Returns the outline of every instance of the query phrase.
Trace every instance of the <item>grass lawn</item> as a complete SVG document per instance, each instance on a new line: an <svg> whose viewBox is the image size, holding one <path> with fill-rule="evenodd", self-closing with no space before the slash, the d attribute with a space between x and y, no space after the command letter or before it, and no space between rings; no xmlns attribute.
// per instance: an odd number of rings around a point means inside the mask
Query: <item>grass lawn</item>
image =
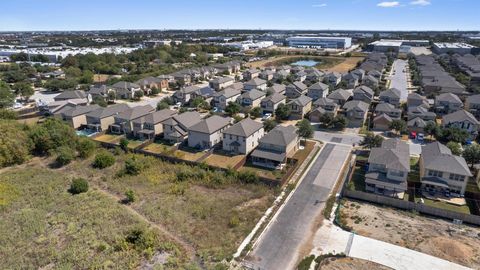
<svg viewBox="0 0 480 270"><path fill-rule="evenodd" d="M238 171L252 171L256 173L259 177L262 177L272 179L281 179L285 173L285 171L283 170L278 170L270 169L253 165L252 163L247 161L244 166L240 167Z"/></svg>
<svg viewBox="0 0 480 270"><path fill-rule="evenodd" d="M348 188L351 190L361 191L365 192L365 174L366 172L364 166L356 165L353 172L351 180L348 184Z"/></svg>
<svg viewBox="0 0 480 270"><path fill-rule="evenodd" d="M188 149L177 149L172 155L176 157L187 161L196 161L202 157L205 153L206 152L200 151L195 151Z"/></svg>
<svg viewBox="0 0 480 270"><path fill-rule="evenodd" d="M151 143L142 149L142 150L153 153L158 154L164 153L173 152L174 148L175 147L163 144L155 143Z"/></svg>
<svg viewBox="0 0 480 270"><path fill-rule="evenodd" d="M450 204L445 202L432 200L425 198L423 198L424 202L424 204L430 206L446 210L468 214L470 214L470 210L468 206L469 205L459 206Z"/></svg>
<svg viewBox="0 0 480 270"><path fill-rule="evenodd" d="M0 254L2 269L98 269L102 268L121 269L132 269L141 267L144 262L148 262L142 251L125 245L125 240L127 233L136 228L147 228L146 223L127 211L115 201L101 193L92 189L85 193L73 195L67 192L73 175L63 170L53 170L36 166L28 166L24 168L11 168L0 175L0 240ZM153 244L155 254L167 247L176 249L174 244L168 241L157 231L145 229L153 232L156 237ZM183 257L177 249L178 254L171 257ZM170 268L177 269L178 265Z"/></svg>
<svg viewBox="0 0 480 270"><path fill-rule="evenodd" d="M138 140L128 140L128 142L129 142L127 147L130 149L134 149L146 141Z"/></svg>
<svg viewBox="0 0 480 270"><path fill-rule="evenodd" d="M411 158L410 159L410 171L408 175L408 182L415 183L420 183L420 177L419 166L418 161L419 163L419 158L417 157L413 157Z"/></svg>
<svg viewBox="0 0 480 270"><path fill-rule="evenodd" d="M214 166L222 168L232 168L236 166L245 156L243 155L237 155L231 156L225 155L218 153L212 153L208 158L204 160L208 165Z"/></svg>
<svg viewBox="0 0 480 270"><path fill-rule="evenodd" d="M123 138L125 137L122 135L107 134L103 134L95 138L94 140L100 142L110 143L115 144L119 144L119 143L122 137Z"/></svg>

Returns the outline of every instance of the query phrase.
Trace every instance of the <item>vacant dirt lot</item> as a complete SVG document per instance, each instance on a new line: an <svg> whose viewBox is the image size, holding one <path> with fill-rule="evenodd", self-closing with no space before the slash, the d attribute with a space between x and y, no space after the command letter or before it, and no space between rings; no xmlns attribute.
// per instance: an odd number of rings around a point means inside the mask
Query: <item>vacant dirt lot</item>
<svg viewBox="0 0 480 270"><path fill-rule="evenodd" d="M346 59L342 62L330 68L327 68L326 71L331 72L347 73L349 71L355 68L357 64L358 63L362 61L363 61L364 57L351 57L347 58L344 58Z"/></svg>
<svg viewBox="0 0 480 270"><path fill-rule="evenodd" d="M331 258L325 259L322 263L320 267L321 270L388 270L392 268L384 266L371 262L359 259L346 257L347 258Z"/></svg>
<svg viewBox="0 0 480 270"><path fill-rule="evenodd" d="M340 221L342 224L350 227L358 234L366 236L412 249L476 269L480 269L480 252L478 248L480 245L480 229L464 225L455 225L448 221L444 220L426 217L404 211L372 205L367 203L352 201L345 201L344 205L341 209L340 214L341 214Z"/></svg>

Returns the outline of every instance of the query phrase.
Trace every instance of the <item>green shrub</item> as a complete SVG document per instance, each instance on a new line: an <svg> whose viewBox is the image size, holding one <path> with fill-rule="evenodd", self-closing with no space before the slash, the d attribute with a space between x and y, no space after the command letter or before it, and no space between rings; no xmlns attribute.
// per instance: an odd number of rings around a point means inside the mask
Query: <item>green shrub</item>
<svg viewBox="0 0 480 270"><path fill-rule="evenodd" d="M310 267L315 258L315 256L313 255L309 255L311 256L308 256L303 259L302 260L297 267L298 270L306 270L310 269Z"/></svg>
<svg viewBox="0 0 480 270"><path fill-rule="evenodd" d="M56 151L57 156L56 157L56 163L61 166L67 165L73 161L75 157L73 149L70 149L72 148L65 146L61 146L63 147L59 147Z"/></svg>
<svg viewBox="0 0 480 270"><path fill-rule="evenodd" d="M128 204L131 203L135 202L137 198L135 192L132 190L130 189L125 192L125 197L126 197L124 202Z"/></svg>
<svg viewBox="0 0 480 270"><path fill-rule="evenodd" d="M125 138L121 138L120 143L119 141L120 148L126 152L128 151L128 147L129 141Z"/></svg>
<svg viewBox="0 0 480 270"><path fill-rule="evenodd" d="M115 157L109 152L105 150L103 150L96 155L93 163L93 167L100 169L103 169L112 166L115 162Z"/></svg>
<svg viewBox="0 0 480 270"><path fill-rule="evenodd" d="M145 164L140 161L137 157L133 156L125 161L125 173L131 175L137 175L145 168Z"/></svg>
<svg viewBox="0 0 480 270"><path fill-rule="evenodd" d="M96 143L89 139L90 138L80 137L77 144L77 150L79 157L83 158L87 158L91 156L94 152L96 148Z"/></svg>
<svg viewBox="0 0 480 270"><path fill-rule="evenodd" d="M70 193L76 195L74 194L78 194L83 193L88 191L89 187L88 183L85 179L81 178L75 178L77 179L73 179L69 190Z"/></svg>
<svg viewBox="0 0 480 270"><path fill-rule="evenodd" d="M38 153L43 154L55 152L56 149L63 146L67 146L74 150L77 143L78 137L75 132L73 128L69 126L61 120L54 118L49 118L44 122L31 128L29 134L34 146L34 150Z"/></svg>
<svg viewBox="0 0 480 270"><path fill-rule="evenodd" d="M251 171L242 171L237 173L237 178L240 182L248 184L258 183L259 182L259 178L257 174L255 172Z"/></svg>
<svg viewBox="0 0 480 270"><path fill-rule="evenodd" d="M17 164L21 164L26 161L29 157L33 146L27 132L26 132L24 127L14 121L6 120L0 120L0 167L4 167L13 165Z"/></svg>
<svg viewBox="0 0 480 270"><path fill-rule="evenodd" d="M142 228L137 228L132 230L126 235L125 240L126 242L134 248L139 251L143 251L149 248L154 248L155 246L155 236L153 233Z"/></svg>

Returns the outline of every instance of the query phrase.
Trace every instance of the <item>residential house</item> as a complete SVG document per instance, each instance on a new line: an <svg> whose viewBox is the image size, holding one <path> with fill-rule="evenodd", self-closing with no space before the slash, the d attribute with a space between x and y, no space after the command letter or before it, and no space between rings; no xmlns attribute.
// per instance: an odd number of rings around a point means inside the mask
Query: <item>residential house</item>
<svg viewBox="0 0 480 270"><path fill-rule="evenodd" d="M366 72L362 69L356 69L350 72L350 73L358 77L359 82L363 81L366 75Z"/></svg>
<svg viewBox="0 0 480 270"><path fill-rule="evenodd" d="M273 75L273 79L277 81L281 81L285 80L289 76L289 72L288 72L285 70L277 70L277 72Z"/></svg>
<svg viewBox="0 0 480 270"><path fill-rule="evenodd" d="M146 105L142 106L139 106L127 109L119 113L114 116L114 123L110 125L110 132L117 134L126 134L130 135L133 131L133 121L155 111L155 109L150 105Z"/></svg>
<svg viewBox="0 0 480 270"><path fill-rule="evenodd" d="M370 104L373 99L375 93L370 87L363 85L358 87L353 90L353 100L359 100L363 101Z"/></svg>
<svg viewBox="0 0 480 270"><path fill-rule="evenodd" d="M264 132L263 124L259 122L253 120L249 118L246 118L231 126L223 131L223 150L236 154L241 154L245 155L248 154L255 149L258 145L261 138L265 135Z"/></svg>
<svg viewBox="0 0 480 270"><path fill-rule="evenodd" d="M416 107L420 106L424 107L428 109L430 106L428 101L426 97L418 94L419 93L412 93L408 95L407 100L407 107Z"/></svg>
<svg viewBox="0 0 480 270"><path fill-rule="evenodd" d="M276 93L284 95L286 90L286 86L283 84L273 84L272 86L266 89L267 94L271 94Z"/></svg>
<svg viewBox="0 0 480 270"><path fill-rule="evenodd" d="M163 90L167 90L169 85L169 84L168 80L157 77L146 77L148 78L141 79L136 82L144 92L146 94L150 94L151 90L155 88L162 91Z"/></svg>
<svg viewBox="0 0 480 270"><path fill-rule="evenodd" d="M237 100L238 103L245 107L249 106L253 108L255 107L259 107L261 103L261 101L266 95L266 93L262 91L256 89L252 89L252 90L244 92Z"/></svg>
<svg viewBox="0 0 480 270"><path fill-rule="evenodd" d="M382 76L382 73L380 71L376 70L372 70L366 74L369 75L377 79L378 80L380 80Z"/></svg>
<svg viewBox="0 0 480 270"><path fill-rule="evenodd" d="M264 80L269 81L273 79L274 77L275 71L271 70L264 70L261 72L260 73L258 77Z"/></svg>
<svg viewBox="0 0 480 270"><path fill-rule="evenodd" d="M306 77L306 81L307 81L311 83L322 82L325 75L325 73L315 68L310 68L305 70L306 74L307 73Z"/></svg>
<svg viewBox="0 0 480 270"><path fill-rule="evenodd" d="M340 106L333 100L329 98L325 97L326 98L321 98L317 100L313 103L313 106L316 108L323 108L326 112L331 114L335 116Z"/></svg>
<svg viewBox="0 0 480 270"><path fill-rule="evenodd" d="M294 67L290 69L290 73L295 74L300 73L298 72L302 72L306 69L304 67L299 65L295 65Z"/></svg>
<svg viewBox="0 0 480 270"><path fill-rule="evenodd" d="M209 83L210 87L216 90L217 91L219 91L232 85L235 81L233 78L229 77L221 77L213 79Z"/></svg>
<svg viewBox="0 0 480 270"><path fill-rule="evenodd" d="M174 142L176 143L185 141L188 137L188 131L190 127L202 121L201 115L195 111L190 112L186 112L176 115L172 116L163 122L163 127L164 139L168 141Z"/></svg>
<svg viewBox="0 0 480 270"><path fill-rule="evenodd" d="M225 110L225 109L229 103L230 102L236 102L236 100L240 97L241 93L241 91L237 89L231 88L233 87L229 87L227 88L214 94L213 101L213 106L223 110Z"/></svg>
<svg viewBox="0 0 480 270"><path fill-rule="evenodd" d="M466 98L465 105L465 109L475 116L476 118L480 118L480 94L476 94L478 95L472 95Z"/></svg>
<svg viewBox="0 0 480 270"><path fill-rule="evenodd" d="M363 101L359 100L353 100L345 103L342 107L344 111L347 118L351 121L364 121L366 117L367 113L369 109L369 104Z"/></svg>
<svg viewBox="0 0 480 270"><path fill-rule="evenodd" d="M191 84L192 82L192 78L190 75L190 74L182 72L177 72L172 74L176 83L181 86L187 86Z"/></svg>
<svg viewBox="0 0 480 270"><path fill-rule="evenodd" d="M442 119L442 126L445 128L451 127L455 127L466 131L470 134L470 138L473 139L478 135L478 131L480 126L480 122L470 113L464 110L460 110L450 114L444 115Z"/></svg>
<svg viewBox="0 0 480 270"><path fill-rule="evenodd" d="M390 116L385 113L380 113L375 116L373 120L373 127L375 130L384 131L389 131L390 129L390 125L393 121L393 120Z"/></svg>
<svg viewBox="0 0 480 270"><path fill-rule="evenodd" d="M376 89L379 87L379 79L376 78L370 75L368 75L364 78L363 83L364 85L371 88Z"/></svg>
<svg viewBox="0 0 480 270"><path fill-rule="evenodd" d="M309 87L308 88L307 96L308 96L314 100L315 101L321 98L326 98L328 94L329 90L329 86L323 83L319 82L314 84Z"/></svg>
<svg viewBox="0 0 480 270"><path fill-rule="evenodd" d="M286 86L286 89L285 94L288 98L292 99L296 98L307 93L308 89L308 88L304 83L297 81L296 81Z"/></svg>
<svg viewBox="0 0 480 270"><path fill-rule="evenodd" d="M452 193L455 195L464 195L468 181L472 175L464 158L462 157L453 155L450 149L444 145L438 142L434 142L422 147L422 151L419 162L420 172L420 180L424 189L431 194L441 193L439 194Z"/></svg>
<svg viewBox="0 0 480 270"><path fill-rule="evenodd" d="M87 128L96 132L100 132L108 130L109 126L113 124L115 121L114 117L120 113L124 111L131 109L127 104L117 104L103 108L100 108L94 111L92 111L86 114Z"/></svg>
<svg viewBox="0 0 480 270"><path fill-rule="evenodd" d="M258 78L254 78L244 83L244 89L245 91L249 91L253 89L257 89L260 90L265 91L267 87L267 83L265 80Z"/></svg>
<svg viewBox="0 0 480 270"><path fill-rule="evenodd" d="M172 96L173 100L178 103L179 102L182 104L186 104L190 102L191 99L193 99L193 94L199 90L201 88L199 87L194 85L192 86L183 87L175 92Z"/></svg>
<svg viewBox="0 0 480 270"><path fill-rule="evenodd" d="M462 109L464 105L460 98L456 95L451 93L444 93L437 96L436 95L435 102L435 109L436 113L441 115L446 114L452 113Z"/></svg>
<svg viewBox="0 0 480 270"><path fill-rule="evenodd" d="M262 112L265 113L269 113L274 114L276 110L280 104L286 104L286 97L283 95L278 93L274 93L266 97L261 100L261 104Z"/></svg>
<svg viewBox="0 0 480 270"><path fill-rule="evenodd" d="M342 79L342 75L340 73L336 72L331 72L327 74L326 74L324 78L324 82L330 85L336 86L340 83Z"/></svg>
<svg viewBox="0 0 480 270"><path fill-rule="evenodd" d="M81 100L86 100L87 102L91 102L91 95L82 90L67 90L54 97L54 101L61 101L72 100L72 99L76 100L83 99Z"/></svg>
<svg viewBox="0 0 480 270"><path fill-rule="evenodd" d="M87 121L86 116L87 114L100 108L102 108L100 106L96 105L89 105L87 106L72 106L74 107L67 106L63 108L55 113L55 116L60 118L65 121L72 127L75 129L77 129L83 126L87 126Z"/></svg>
<svg viewBox="0 0 480 270"><path fill-rule="evenodd" d="M202 87L196 91L191 94L191 100L193 100L197 98L200 98L207 102L209 104L211 104L215 94L218 93L214 89L209 86L204 86L206 87Z"/></svg>
<svg viewBox="0 0 480 270"><path fill-rule="evenodd" d="M377 116L382 114L386 114L387 115L393 119L397 120L401 118L402 112L402 110L397 108L393 105L388 103L379 103L376 107L375 109L375 113Z"/></svg>
<svg viewBox="0 0 480 270"><path fill-rule="evenodd" d="M426 126L428 122L419 117L415 117L407 122L407 128L409 132L424 133L424 129Z"/></svg>
<svg viewBox="0 0 480 270"><path fill-rule="evenodd" d="M342 83L343 81L345 86L349 88L356 88L359 84L360 81L358 76L352 73L348 73L348 74L343 75L342 79Z"/></svg>
<svg viewBox="0 0 480 270"><path fill-rule="evenodd" d="M403 195L407 190L407 177L410 170L410 158L409 145L405 142L398 139L390 139L383 141L381 147L371 149L370 155L368 161L369 164L368 171L365 175L365 185L366 191L392 197L395 197L403 199Z"/></svg>
<svg viewBox="0 0 480 270"><path fill-rule="evenodd" d="M249 81L255 78L259 77L260 73L260 70L253 68L246 70L243 74L243 78L248 81Z"/></svg>
<svg viewBox="0 0 480 270"><path fill-rule="evenodd" d="M306 114L311 111L312 105L312 100L310 97L302 95L297 98L290 100L287 105L290 107L291 111L291 116L289 116L293 119L303 119Z"/></svg>
<svg viewBox="0 0 480 270"><path fill-rule="evenodd" d="M153 140L157 136L163 133L163 122L177 114L177 112L173 110L167 109L162 110L153 112L146 115L137 119L133 120L133 131L134 135L140 139Z"/></svg>
<svg viewBox="0 0 480 270"><path fill-rule="evenodd" d="M92 100L94 100L98 98L105 100L109 100L109 93L113 93L113 96L116 96L115 91L115 90L108 86L104 85L94 85L92 86L91 86L88 92L88 94L90 94L92 98Z"/></svg>
<svg viewBox="0 0 480 270"><path fill-rule="evenodd" d="M188 146L192 148L201 149L209 149L222 142L223 137L223 133L230 125L233 120L229 117L223 117L216 115L214 115L206 119L204 119L192 126L188 130Z"/></svg>
<svg viewBox="0 0 480 270"><path fill-rule="evenodd" d="M418 117L425 121L433 121L436 119L436 115L434 112L430 112L428 109L423 106L419 106L415 107L409 107L408 110L407 114L408 116L408 120L411 120Z"/></svg>
<svg viewBox="0 0 480 270"><path fill-rule="evenodd" d="M352 91L341 89L337 89L330 93L327 97L332 100L334 101L341 106L343 106L353 95Z"/></svg>
<svg viewBox="0 0 480 270"><path fill-rule="evenodd" d="M140 91L142 91L139 85L138 84L124 81L120 81L112 85L111 87L115 90L116 94L116 98L126 99L130 99L134 98L135 92Z"/></svg>
<svg viewBox="0 0 480 270"><path fill-rule="evenodd" d="M401 91L395 88L391 88L387 90L381 92L379 96L380 102L388 103L393 105L398 108L399 106L400 108L401 92Z"/></svg>
<svg viewBox="0 0 480 270"><path fill-rule="evenodd" d="M259 140L259 145L251 154L252 163L255 165L273 169L281 169L287 164L287 159L292 157L299 148L299 139L297 133L297 129L293 126L284 126L278 125Z"/></svg>
<svg viewBox="0 0 480 270"><path fill-rule="evenodd" d="M300 71L296 73L293 76L294 80L298 81L303 82L306 80L307 73L304 71Z"/></svg>

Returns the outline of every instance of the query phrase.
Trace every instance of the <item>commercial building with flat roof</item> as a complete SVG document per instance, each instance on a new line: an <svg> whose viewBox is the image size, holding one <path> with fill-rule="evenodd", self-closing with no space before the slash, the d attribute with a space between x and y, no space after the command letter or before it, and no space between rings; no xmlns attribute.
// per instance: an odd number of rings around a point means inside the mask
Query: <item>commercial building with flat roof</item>
<svg viewBox="0 0 480 270"><path fill-rule="evenodd" d="M451 53L463 55L472 53L472 50L478 49L477 47L466 43L434 43L432 48L435 53L438 54Z"/></svg>
<svg viewBox="0 0 480 270"><path fill-rule="evenodd" d="M331 37L309 36L296 36L294 37L290 37L286 39L289 46L294 47L322 48L335 49L346 49L352 46L352 38L348 37Z"/></svg>
<svg viewBox="0 0 480 270"><path fill-rule="evenodd" d="M402 50L405 52L406 48L413 47L430 46L428 45L430 44L428 40L394 40L382 39L377 41L373 42L368 45L368 50L370 51L381 52L390 52L388 51L398 52Z"/></svg>

